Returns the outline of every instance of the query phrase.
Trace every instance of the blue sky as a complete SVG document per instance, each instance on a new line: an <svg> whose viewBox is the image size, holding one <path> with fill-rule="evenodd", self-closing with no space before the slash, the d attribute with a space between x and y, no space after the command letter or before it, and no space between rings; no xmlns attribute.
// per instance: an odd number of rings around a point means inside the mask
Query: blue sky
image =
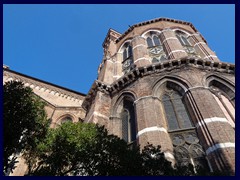
<svg viewBox="0 0 240 180"><path fill-rule="evenodd" d="M125 32L129 26L144 21L161 17L166 17L191 22L207 41L211 49L215 51L220 60L226 62L235 63L235 5L218 5L214 4L201 5L197 4L189 5L177 5L155 4L149 5L145 4L125 5L113 5L107 4L89 5L76 4L78 5L63 5L59 4L51 5L23 5L3 4L3 63L9 66L12 70L62 86L83 93L87 93L93 82L97 77L97 69L103 57L103 51L102 44L109 28L114 29L121 33Z"/></svg>

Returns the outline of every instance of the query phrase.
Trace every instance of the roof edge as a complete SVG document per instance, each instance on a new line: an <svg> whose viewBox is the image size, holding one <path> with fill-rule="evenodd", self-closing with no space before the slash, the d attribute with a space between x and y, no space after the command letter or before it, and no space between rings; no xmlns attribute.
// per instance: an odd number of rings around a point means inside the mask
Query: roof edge
<svg viewBox="0 0 240 180"><path fill-rule="evenodd" d="M44 83L58 88L63 89L70 92L80 95L85 97L87 94L86 94L72 90L68 88L54 84L40 79L27 75L20 73L16 71L12 70L8 68L3 67L3 71L8 71L14 73L18 75L23 76L27 78L29 78L33 80L38 81L42 83Z"/></svg>
<svg viewBox="0 0 240 180"><path fill-rule="evenodd" d="M192 27L194 31L198 32L196 28L194 27L192 23L185 21L174 19L163 17L159 17L161 18L157 18L146 21L141 22L133 25L124 32L116 41L117 42L118 42L122 39L130 32L136 27L142 26L148 24L149 24L161 21L166 21L178 23L188 25Z"/></svg>

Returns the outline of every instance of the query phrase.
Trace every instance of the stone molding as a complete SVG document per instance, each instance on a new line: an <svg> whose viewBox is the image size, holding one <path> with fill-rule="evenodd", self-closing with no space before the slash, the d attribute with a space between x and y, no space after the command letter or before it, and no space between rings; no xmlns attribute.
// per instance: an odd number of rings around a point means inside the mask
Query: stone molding
<svg viewBox="0 0 240 180"><path fill-rule="evenodd" d="M132 70L121 77L111 84L106 84L98 80L95 80L83 103L83 107L86 111L88 109L92 101L95 97L97 91L100 91L106 94L110 94L111 95L119 91L129 84L141 77L156 73L162 73L171 71L175 69L178 69L183 68L187 66L204 70L208 71L226 73L231 74L235 74L235 65L233 64L222 62L218 62L191 57L185 57L187 58L175 59L166 61L158 63L156 63L143 67L139 67Z"/></svg>

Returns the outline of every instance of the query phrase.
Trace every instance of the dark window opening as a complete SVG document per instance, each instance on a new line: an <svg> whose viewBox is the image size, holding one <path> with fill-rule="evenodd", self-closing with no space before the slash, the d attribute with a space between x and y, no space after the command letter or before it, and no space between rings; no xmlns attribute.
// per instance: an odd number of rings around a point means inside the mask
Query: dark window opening
<svg viewBox="0 0 240 180"><path fill-rule="evenodd" d="M72 122L72 118L68 116L66 117L61 120L61 124L67 122Z"/></svg>
<svg viewBox="0 0 240 180"><path fill-rule="evenodd" d="M126 142L130 143L136 140L136 131L135 114L133 102L127 99L124 99L123 102L122 119L122 137Z"/></svg>
<svg viewBox="0 0 240 180"><path fill-rule="evenodd" d="M122 69L124 73L125 74L134 68L133 57L132 48L130 44L128 43L125 47L123 52L123 56Z"/></svg>

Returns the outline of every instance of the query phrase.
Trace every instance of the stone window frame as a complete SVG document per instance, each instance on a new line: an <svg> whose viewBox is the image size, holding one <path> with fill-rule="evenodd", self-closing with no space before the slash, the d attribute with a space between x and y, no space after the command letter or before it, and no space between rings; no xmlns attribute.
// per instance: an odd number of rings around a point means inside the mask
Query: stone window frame
<svg viewBox="0 0 240 180"><path fill-rule="evenodd" d="M182 30L178 29L174 29L175 35L176 37L179 41L183 48L186 52L188 55L197 56L198 56L194 47L188 39L189 35L190 34Z"/></svg>
<svg viewBox="0 0 240 180"><path fill-rule="evenodd" d="M167 57L165 50L165 48L160 37L161 31L152 29L145 32L141 35L146 41L148 53L152 63L157 63L162 62L168 60ZM153 38L156 37L157 37L159 41L160 44L158 45L156 45ZM151 40L152 46L149 46L148 40Z"/></svg>
<svg viewBox="0 0 240 180"><path fill-rule="evenodd" d="M133 57L134 59L133 54L133 49L131 44L131 40L126 40L122 45L120 48L119 52L122 56L122 61L121 59L122 67L122 72L125 74L132 70L135 67Z"/></svg>
<svg viewBox="0 0 240 180"><path fill-rule="evenodd" d="M58 117L54 127L57 127L64 123L63 121L67 118L70 118L71 120L71 122L76 122L73 120L75 120L74 116L68 113L66 114L61 115L59 118Z"/></svg>
<svg viewBox="0 0 240 180"><path fill-rule="evenodd" d="M135 141L136 141L136 120L135 113L134 102L133 100L128 98L129 97L124 97L123 100L123 107L121 116L122 124L122 136L125 141L131 144L132 143ZM126 105L127 103L129 102L132 103L132 107L126 107ZM122 121L126 121L125 126L127 126L126 129L123 129L123 126L124 122ZM126 114L127 114L127 119L124 119L123 115ZM129 112L132 110L134 112ZM123 134L126 133L127 135ZM129 101L127 102L125 101ZM125 102L126 104L124 104ZM133 109L130 109L131 108ZM127 113L124 113L125 112Z"/></svg>
<svg viewBox="0 0 240 180"><path fill-rule="evenodd" d="M136 95L134 93L126 91L127 92L122 92L118 97L116 101L113 104L111 112L112 115L111 115L110 119L117 119L119 121L122 121L122 113L124 109L123 102L123 101L127 99L133 103L133 109L135 117L134 116L135 132L134 139L133 141L129 141L129 137L127 142L129 146L133 146L137 144L137 137L136 135L138 131L136 115L136 111L134 102L136 99ZM120 138L123 138L122 129L122 123L120 122L120 124L119 129L121 133L118 134ZM128 128L128 133L131 132Z"/></svg>
<svg viewBox="0 0 240 180"><path fill-rule="evenodd" d="M146 39L148 47L149 48L157 46L162 46L161 40L160 40L159 36L155 33L153 34L152 35L147 37ZM159 44L155 44L157 43L154 41L157 40L159 41ZM151 45L149 45L149 42L151 42ZM158 38L157 39L154 40L154 38Z"/></svg>
<svg viewBox="0 0 240 180"><path fill-rule="evenodd" d="M225 78L220 75L216 74L211 74L207 76L205 80L205 86L210 88L209 89L211 90L211 88L209 87L213 86L217 88L222 92L225 97L229 99L229 100L235 108L235 87L234 83L230 82L229 80Z"/></svg>
<svg viewBox="0 0 240 180"><path fill-rule="evenodd" d="M234 108L235 111L235 87L233 84L223 77L219 76L221 75L212 74L214 75L209 75L206 79L206 85L209 89L209 90L212 94L220 107L224 113L226 118L229 122L230 124L233 128L235 131L235 115L231 113L231 108ZM229 107L229 105L231 106L233 107ZM228 105L226 104L227 102L228 104Z"/></svg>

